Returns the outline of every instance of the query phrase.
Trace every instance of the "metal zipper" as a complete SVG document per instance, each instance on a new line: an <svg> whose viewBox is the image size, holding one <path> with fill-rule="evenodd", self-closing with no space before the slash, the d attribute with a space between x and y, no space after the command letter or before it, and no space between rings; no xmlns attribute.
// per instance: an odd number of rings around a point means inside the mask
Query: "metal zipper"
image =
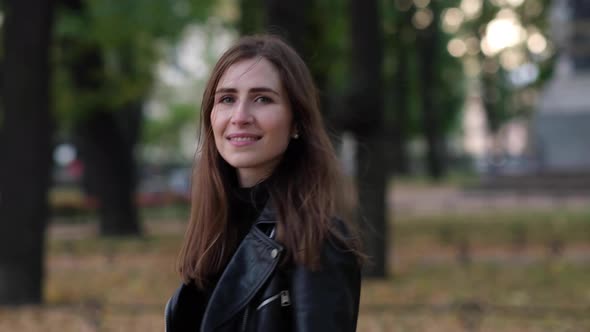
<svg viewBox="0 0 590 332"><path fill-rule="evenodd" d="M243 318L242 327L241 331L244 332L246 331L247 322L249 311L250 306L247 306L245 310L244 316Z"/></svg>
<svg viewBox="0 0 590 332"><path fill-rule="evenodd" d="M289 306L290 304L290 299L288 290L284 290L280 292L281 302L281 306Z"/></svg>
<svg viewBox="0 0 590 332"><path fill-rule="evenodd" d="M284 290L279 293L270 297L265 300L258 306L256 310L260 310L263 307L267 305L280 297L281 305L282 306L289 306L290 304L290 299L288 290Z"/></svg>
<svg viewBox="0 0 590 332"><path fill-rule="evenodd" d="M259 310L263 307L280 297L280 293L268 298L261 303L257 308L257 310Z"/></svg>

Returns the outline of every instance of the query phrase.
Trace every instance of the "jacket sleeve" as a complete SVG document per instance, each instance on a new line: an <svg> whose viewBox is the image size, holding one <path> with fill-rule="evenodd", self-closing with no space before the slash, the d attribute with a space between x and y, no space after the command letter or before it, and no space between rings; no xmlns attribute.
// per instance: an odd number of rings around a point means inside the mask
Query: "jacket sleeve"
<svg viewBox="0 0 590 332"><path fill-rule="evenodd" d="M312 271L303 266L295 265L291 281L291 294L293 309L293 317L294 331L299 332L325 331L342 332L355 331L356 327L359 307L360 289L360 267L355 256L351 252L341 248L333 241L327 240L323 247L321 255L321 269Z"/></svg>
<svg viewBox="0 0 590 332"><path fill-rule="evenodd" d="M165 332L172 332L196 331L200 325L204 312L206 304L206 298L201 291L197 290L193 285L186 285L181 283L181 284L169 300L165 309Z"/></svg>

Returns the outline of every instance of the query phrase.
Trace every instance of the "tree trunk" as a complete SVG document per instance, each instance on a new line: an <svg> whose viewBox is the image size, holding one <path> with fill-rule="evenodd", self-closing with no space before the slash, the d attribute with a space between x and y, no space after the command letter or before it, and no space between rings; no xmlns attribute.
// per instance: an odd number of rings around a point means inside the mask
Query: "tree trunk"
<svg viewBox="0 0 590 332"><path fill-rule="evenodd" d="M42 301L42 286L44 275L43 263L44 259L45 230L49 215L47 194L50 182L51 156L53 123L50 110L50 63L49 58L54 5L52 1L30 0L4 1L4 70L2 80L3 95L0 119L0 282L0 304L36 304Z"/></svg>
<svg viewBox="0 0 590 332"><path fill-rule="evenodd" d="M107 236L118 235L137 235L141 234L140 224L135 201L137 182L137 167L134 155L134 148L137 140L141 118L141 102L136 102L116 111L95 111L77 124L77 141L85 167L85 182L90 192L98 198L99 207L100 233Z"/></svg>
<svg viewBox="0 0 590 332"><path fill-rule="evenodd" d="M306 33L308 27L309 21L307 17L310 6L310 0L265 0L266 6L266 18L267 32L273 33L283 37L293 46L304 59L307 60L308 50L306 46L306 38L310 36Z"/></svg>
<svg viewBox="0 0 590 332"><path fill-rule="evenodd" d="M388 168L385 147L385 138L383 124L382 79L382 71L383 51L378 4L376 0L365 1L361 0L352 0L350 4L352 47L352 80L351 111L347 113L353 115L350 129L354 132L358 141L357 166L357 179L360 207L361 226L368 225L362 229L367 229L364 239L366 251L371 258L371 264L367 265L364 274L369 277L386 277L387 240L389 236L386 218L386 207L385 202L387 183L387 174Z"/></svg>
<svg viewBox="0 0 590 332"><path fill-rule="evenodd" d="M426 162L428 174L435 179L439 179L443 177L445 173L445 158L446 150L440 113L439 105L435 91L436 88L438 59L437 53L439 46L438 26L439 24L438 18L439 12L435 7L436 5L434 1L431 5L433 12L433 20L427 28L418 32L417 37L417 41L419 56L419 73L422 93L421 98L422 122L427 148Z"/></svg>
<svg viewBox="0 0 590 332"><path fill-rule="evenodd" d="M407 129L409 121L409 106L408 97L410 93L409 84L409 71L408 50L405 44L402 43L396 47L397 63L397 69L393 92L392 92L395 97L394 114L394 122L387 128L391 128L392 134L392 139L393 157L392 166L395 174L408 175L410 172L408 150L407 151L408 139L408 133Z"/></svg>
<svg viewBox="0 0 590 332"><path fill-rule="evenodd" d="M481 80L481 92L488 128L493 135L497 134L501 125L504 116L502 114L503 111L499 105L501 100L500 92L497 86L497 74L483 73Z"/></svg>
<svg viewBox="0 0 590 332"><path fill-rule="evenodd" d="M325 36L325 25L330 24L324 17L318 17L313 6L312 0L265 0L266 8L266 28L267 32L275 33L286 39L289 43L298 53L306 63L310 70L320 96L320 103L322 112L326 120L329 118L328 109L329 104L325 92L328 79L327 69L324 63L326 57L322 55L323 39ZM256 0L242 0L244 1L251 2ZM331 121L324 121L328 124L332 124ZM340 128L333 126L336 130Z"/></svg>
<svg viewBox="0 0 590 332"><path fill-rule="evenodd" d="M126 104L119 109L113 109L106 103L87 110L87 114L75 122L75 139L84 167L83 181L86 191L98 200L99 227L101 235L137 235L141 234L140 222L135 201L137 182L137 168L134 150L140 134L140 126L142 117L140 100ZM97 90L104 84L99 75L103 70L104 64L100 48L96 45L83 44L76 40L65 40L63 46L75 49L77 56L69 65L75 83L78 90L85 94L90 94ZM81 6L74 9L80 11L84 10Z"/></svg>
<svg viewBox="0 0 590 332"><path fill-rule="evenodd" d="M360 205L359 212L361 229L365 230L363 236L365 252L370 256L370 262L365 266L364 275L370 277L382 278L387 276L387 250L391 238L391 231L388 227L386 209L386 197L388 177L388 169L385 154L385 141L383 135L360 135L356 137L359 141L357 153L357 183Z"/></svg>

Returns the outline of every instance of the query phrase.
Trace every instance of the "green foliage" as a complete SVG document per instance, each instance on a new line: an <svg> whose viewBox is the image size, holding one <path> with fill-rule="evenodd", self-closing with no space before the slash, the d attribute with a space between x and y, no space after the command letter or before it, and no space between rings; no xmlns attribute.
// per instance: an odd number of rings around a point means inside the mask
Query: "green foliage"
<svg viewBox="0 0 590 332"><path fill-rule="evenodd" d="M320 82L326 90L335 95L342 95L347 87L350 79L349 64L350 45L349 32L348 4L344 1L332 0L322 0L318 1L314 1L310 16L314 30L307 47L309 51L309 55L307 60L312 72L316 76L325 76L323 84Z"/></svg>
<svg viewBox="0 0 590 332"><path fill-rule="evenodd" d="M438 31L441 47L438 48L438 54L437 54L439 66L438 72L436 76L438 89L436 95L442 116L441 121L443 122L441 126L446 133L451 132L459 129L461 113L466 95L467 81L463 67L463 62L459 59L451 56L447 50L446 47L452 36L443 32L439 25ZM458 5L458 0L444 1L444 7L439 9L438 14L442 13L444 9Z"/></svg>
<svg viewBox="0 0 590 332"><path fill-rule="evenodd" d="M416 11L414 6L404 8L398 4L403 1L384 1L382 5L383 28L385 45L384 64L386 118L390 121L397 121L396 114L396 93L395 89L404 88L407 94L408 102L406 106L407 122L400 125L405 127L411 138L422 134L420 103L423 93L419 79L417 45L417 34L419 30L412 24L412 18ZM436 89L434 104L441 115L441 127L447 133L456 129L465 96L465 76L462 62L458 59L451 56L446 49L446 44L453 37L442 32L441 27L437 25L436 32L440 45L431 60L437 63L434 85ZM458 0L447 0L445 1L438 1L435 7L431 6L435 16L439 15L447 8L460 5ZM403 51L408 63L399 63ZM406 77L400 77L400 69L405 73ZM399 79L406 85L400 87ZM399 68L404 65L408 68Z"/></svg>
<svg viewBox="0 0 590 332"><path fill-rule="evenodd" d="M205 20L213 4L212 0L166 0L150 1L128 0L124 1L108 0L87 0L81 9L76 10L63 8L58 12L55 37L56 41L55 58L56 63L54 91L57 113L60 119L66 123L70 123L98 109L107 110L114 110L128 103L145 98L152 86L154 65L162 55L163 46L167 43L173 43L181 34L186 24ZM79 78L81 69L91 71L85 75L85 81L82 85ZM94 57L96 61L88 63Z"/></svg>
<svg viewBox="0 0 590 332"><path fill-rule="evenodd" d="M238 28L240 35L246 35L258 33L262 32L264 29L265 20L264 9L264 5L263 1L259 0L239 0L240 12L240 19L238 23Z"/></svg>
<svg viewBox="0 0 590 332"><path fill-rule="evenodd" d="M144 130L143 140L147 142L156 143L171 146L176 146L178 139L178 131L188 124L191 127L196 129L198 127L196 122L197 106L190 104L176 104L170 106L170 111L166 113L165 117L161 118L156 121L147 121Z"/></svg>
<svg viewBox="0 0 590 332"><path fill-rule="evenodd" d="M407 111L409 114L408 119L408 123L401 125L407 126L409 135L411 137L415 137L422 134L422 126L420 122L421 113L420 110L421 105L420 104L421 92L418 87L420 83L418 75L418 54L415 45L410 46L408 55L410 57L408 65L409 76L407 82L408 86L410 87L408 92L409 100L407 107ZM414 32L409 33L414 35Z"/></svg>
<svg viewBox="0 0 590 332"><path fill-rule="evenodd" d="M529 116L534 110L534 105L530 96L539 92L544 83L552 76L555 57L554 51L542 56L532 54L523 44L515 48L522 48L525 58L525 62L535 64L539 70L539 74L536 80L524 86L514 86L509 80L509 70L502 68L500 58L502 52L492 56L487 56L480 52L479 58L482 65L486 62L500 68L495 72L488 72L484 69L481 75L482 87L489 98L486 103L486 112L491 131L495 132L506 122L517 116ZM549 23L548 19L551 0L526 0L514 10L524 28L537 30L548 39ZM496 6L484 0L483 13L464 28L471 30L481 40L485 26L497 15L502 8Z"/></svg>
<svg viewBox="0 0 590 332"><path fill-rule="evenodd" d="M320 88L334 95L341 95L348 85L349 75L348 65L349 61L348 56L350 52L348 6L347 2L336 0L311 1L307 16L305 49L300 51L316 80ZM268 31L265 20L264 0L239 0L241 14L238 29L242 35L246 34L263 33Z"/></svg>

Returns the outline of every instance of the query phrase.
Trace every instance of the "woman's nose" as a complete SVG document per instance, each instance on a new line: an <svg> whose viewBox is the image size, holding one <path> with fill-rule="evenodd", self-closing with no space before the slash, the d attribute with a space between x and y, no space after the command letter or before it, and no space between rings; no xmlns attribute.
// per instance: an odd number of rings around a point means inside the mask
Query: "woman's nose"
<svg viewBox="0 0 590 332"><path fill-rule="evenodd" d="M248 105L246 102L243 101L236 104L235 103L235 108L232 114L232 116L231 120L232 124L241 125L248 124L252 122L253 118Z"/></svg>

